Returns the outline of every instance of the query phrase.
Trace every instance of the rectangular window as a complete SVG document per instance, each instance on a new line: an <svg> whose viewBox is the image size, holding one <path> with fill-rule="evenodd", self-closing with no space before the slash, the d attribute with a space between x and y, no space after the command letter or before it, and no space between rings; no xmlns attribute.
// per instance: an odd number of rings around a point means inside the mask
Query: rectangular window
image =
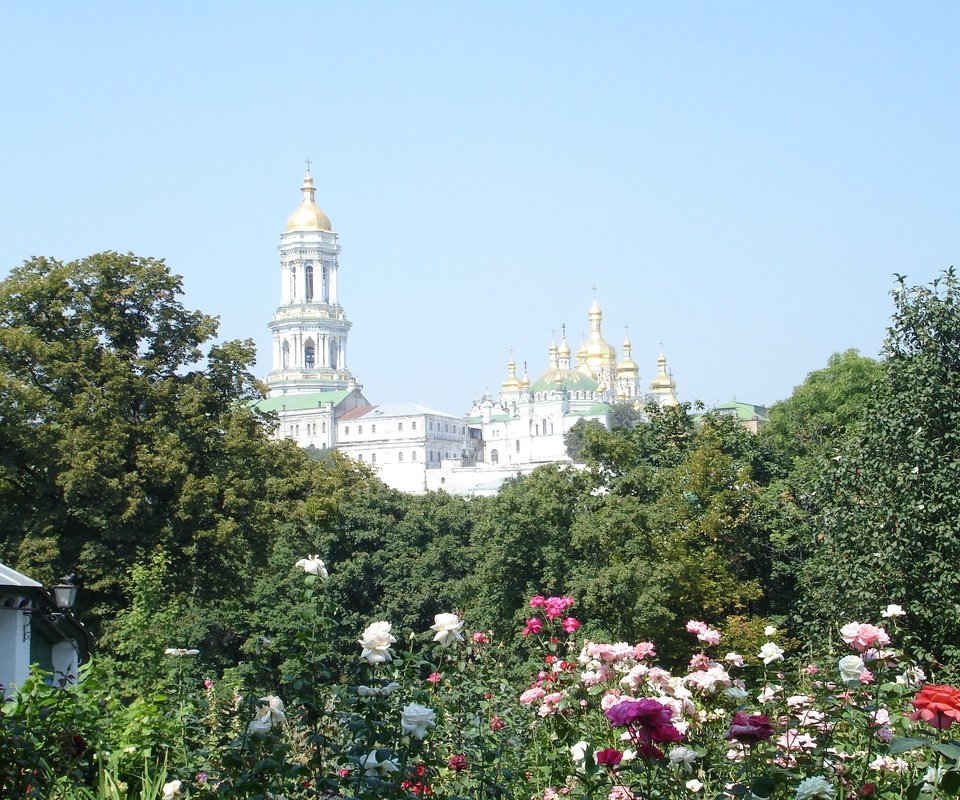
<svg viewBox="0 0 960 800"><path fill-rule="evenodd" d="M411 456L411 460L413 461L417 461L417 453L416 451L412 451Z"/></svg>
<svg viewBox="0 0 960 800"><path fill-rule="evenodd" d="M374 454L371 454L371 463L376 463L376 453L372 453Z"/></svg>
<svg viewBox="0 0 960 800"><path fill-rule="evenodd" d="M398 455L398 460L399 462L403 462L403 452L399 452Z"/></svg>
<svg viewBox="0 0 960 800"><path fill-rule="evenodd" d="M397 430L399 432L403 430L403 424L402 422L398 422Z"/></svg>
<svg viewBox="0 0 960 800"><path fill-rule="evenodd" d="M345 426L344 429L344 434L345 436L349 435L350 430L349 426Z"/></svg>
<svg viewBox="0 0 960 800"><path fill-rule="evenodd" d="M410 424L412 425L412 430L417 430L417 423L418 422L414 421Z"/></svg>
<svg viewBox="0 0 960 800"><path fill-rule="evenodd" d="M358 425L357 430L358 434L362 434L363 429L362 425Z"/></svg>
<svg viewBox="0 0 960 800"><path fill-rule="evenodd" d="M371 427L371 433L376 433L376 426L374 423Z"/></svg>

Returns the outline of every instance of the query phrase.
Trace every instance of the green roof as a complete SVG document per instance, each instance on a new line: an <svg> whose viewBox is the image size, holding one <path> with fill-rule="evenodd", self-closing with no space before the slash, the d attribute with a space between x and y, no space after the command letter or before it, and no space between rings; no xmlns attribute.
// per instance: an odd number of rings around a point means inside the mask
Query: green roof
<svg viewBox="0 0 960 800"><path fill-rule="evenodd" d="M589 416L603 416L609 414L611 411L611 406L608 404L594 404L589 409L572 411L568 412L565 416L578 416L582 417Z"/></svg>
<svg viewBox="0 0 960 800"><path fill-rule="evenodd" d="M714 406L712 410L718 413L736 415L741 421L748 421L757 418L764 421L768 421L769 411L767 407L752 404L733 400Z"/></svg>
<svg viewBox="0 0 960 800"><path fill-rule="evenodd" d="M291 394L272 396L259 401L254 405L260 410L269 412L280 411L283 407L287 411L298 411L317 408L330 402L335 406L344 400L353 390L332 391Z"/></svg>
<svg viewBox="0 0 960 800"><path fill-rule="evenodd" d="M559 379L562 388L569 390L594 391L598 390L598 383L592 378L576 370L558 370L549 370L541 375L535 383L530 388L530 392L546 392L554 390Z"/></svg>

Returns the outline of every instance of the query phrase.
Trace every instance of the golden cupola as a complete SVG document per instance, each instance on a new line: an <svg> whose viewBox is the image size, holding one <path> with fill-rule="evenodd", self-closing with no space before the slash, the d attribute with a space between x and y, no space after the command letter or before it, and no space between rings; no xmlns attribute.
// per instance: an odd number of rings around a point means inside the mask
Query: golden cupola
<svg viewBox="0 0 960 800"><path fill-rule="evenodd" d="M590 325L590 333L586 344L587 362L593 370L607 367L611 368L616 366L616 350L603 339L601 331L602 313L595 297L588 313L588 317Z"/></svg>
<svg viewBox="0 0 960 800"><path fill-rule="evenodd" d="M520 387L520 382L517 377L516 372L516 361L511 357L508 363L508 375L502 384L502 392L516 392Z"/></svg>
<svg viewBox="0 0 960 800"><path fill-rule="evenodd" d="M286 232L299 231L323 231L332 232L332 227L329 219L326 215L318 206L315 201L315 188L312 176L308 171L304 178L302 188L303 198L301 203L288 218L286 225Z"/></svg>
<svg viewBox="0 0 960 800"><path fill-rule="evenodd" d="M522 390L528 390L531 385L531 381L529 377L528 370L526 361L524 363L524 373L523 377L519 379L519 385Z"/></svg>
<svg viewBox="0 0 960 800"><path fill-rule="evenodd" d="M632 346L627 334L625 337L622 347L623 357L617 367L617 373L620 377L632 379L636 379L639 375L639 365L631 358Z"/></svg>
<svg viewBox="0 0 960 800"><path fill-rule="evenodd" d="M660 398L661 405L678 405L678 400L675 393L676 385L672 375L668 374L666 356L661 352L657 360L658 368L658 374L651 380L650 387L651 392Z"/></svg>

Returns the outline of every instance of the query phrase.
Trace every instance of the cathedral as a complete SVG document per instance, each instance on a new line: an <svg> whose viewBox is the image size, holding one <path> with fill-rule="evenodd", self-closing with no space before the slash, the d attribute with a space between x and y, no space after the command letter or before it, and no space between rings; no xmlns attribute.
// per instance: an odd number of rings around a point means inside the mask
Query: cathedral
<svg viewBox="0 0 960 800"><path fill-rule="evenodd" d="M524 376L518 378L514 358L509 359L506 378L496 399L486 395L469 411L467 422L481 430L484 444L484 460L492 467L511 467L526 471L541 464L568 460L564 436L578 421L595 421L609 427L613 404L621 403L641 409L651 402L664 406L678 404L674 379L667 371L666 360L662 353L658 360L658 373L645 392L640 379L639 365L632 359L632 346L627 336L622 347L622 357L618 362L616 350L602 336L602 311L595 297L588 313L589 333L573 357L564 328L560 346L552 340L547 352L547 369L533 382L524 368Z"/></svg>
<svg viewBox="0 0 960 800"><path fill-rule="evenodd" d="M602 335L603 314L595 297L587 314L589 332L574 356L564 330L559 347L553 340L548 348L546 369L532 382L525 366L522 378L512 357L498 396L484 395L466 416L450 415L416 403L371 404L347 364L347 341L351 325L339 300L340 244L328 217L316 203L314 181L308 169L301 188L302 201L288 218L279 244L280 302L269 324L272 335L272 368L266 380L270 395L257 406L276 415L275 437L294 439L301 447L334 448L375 468L380 478L395 488L413 492L441 489L460 494L494 494L505 479L547 463L569 461L563 436L580 420L592 420L609 427L613 405L619 403L641 408L651 401L663 405L677 405L676 386L661 352L657 374L644 390L629 338L623 342L621 359Z"/></svg>

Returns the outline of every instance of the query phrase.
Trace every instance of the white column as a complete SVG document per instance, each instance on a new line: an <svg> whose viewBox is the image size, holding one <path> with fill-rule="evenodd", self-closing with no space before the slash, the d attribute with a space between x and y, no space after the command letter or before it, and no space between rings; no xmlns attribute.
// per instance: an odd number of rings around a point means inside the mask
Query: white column
<svg viewBox="0 0 960 800"><path fill-rule="evenodd" d="M337 268L336 261L330 265L329 276L330 274L330 284L329 291L330 295L329 304L336 304L338 300L337 281Z"/></svg>

